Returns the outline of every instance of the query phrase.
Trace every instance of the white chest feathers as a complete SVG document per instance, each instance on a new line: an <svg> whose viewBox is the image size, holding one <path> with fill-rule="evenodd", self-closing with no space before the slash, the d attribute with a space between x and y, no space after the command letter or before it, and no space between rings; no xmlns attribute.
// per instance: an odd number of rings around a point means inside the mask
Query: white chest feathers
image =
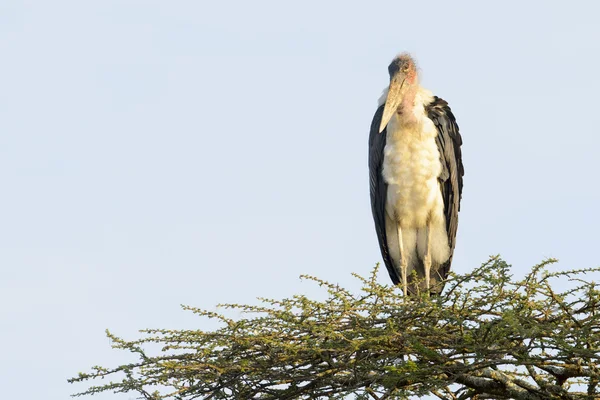
<svg viewBox="0 0 600 400"><path fill-rule="evenodd" d="M438 226L444 223L443 201L439 188L438 178L442 171L439 152L436 142L437 130L434 124L425 114L424 108L423 111L411 117L409 121L396 113L387 125L387 139L384 151L383 176L388 186L388 193L386 203L386 211L390 217L398 222L402 228L421 228L427 226L428 221Z"/></svg>

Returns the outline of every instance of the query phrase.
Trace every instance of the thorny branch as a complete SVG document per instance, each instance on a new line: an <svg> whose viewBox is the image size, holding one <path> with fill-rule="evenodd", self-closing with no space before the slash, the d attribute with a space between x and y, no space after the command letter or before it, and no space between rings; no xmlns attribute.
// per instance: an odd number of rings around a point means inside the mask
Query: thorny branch
<svg viewBox="0 0 600 400"><path fill-rule="evenodd" d="M147 329L139 340L127 341L108 333L114 347L131 352L139 358L137 362L110 368L96 367L69 380L74 383L109 377L115 381L89 387L74 396L80 396L108 391L137 393L147 400L174 399L339 399L384 400L431 395L443 400L492 399L544 400L555 399L582 400L600 399L600 353L600 292L597 284L583 280L584 274L600 270L594 269L549 273L546 267L555 260L536 265L523 280L514 280L507 264L498 257L494 257L470 274L450 276L442 296L405 299L397 288L377 283L377 266L369 278L356 276L363 284L358 295L316 277L304 276L327 290L329 298L320 302L298 295L282 300L261 299L260 306L229 304L221 307L244 312L247 317L235 320L220 314L191 307L183 307L200 316L215 319L222 324L216 331ZM575 287L559 292L550 283L560 281L563 288L566 279L571 279ZM152 344L163 346L158 354L150 356L147 349Z"/></svg>

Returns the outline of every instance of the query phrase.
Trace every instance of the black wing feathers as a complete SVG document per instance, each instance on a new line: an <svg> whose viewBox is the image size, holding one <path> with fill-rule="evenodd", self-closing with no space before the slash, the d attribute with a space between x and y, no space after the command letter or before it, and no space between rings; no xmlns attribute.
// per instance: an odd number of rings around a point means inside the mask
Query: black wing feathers
<svg viewBox="0 0 600 400"><path fill-rule="evenodd" d="M384 107L383 105L377 109L371 125L369 140L369 164L370 192L371 206L377 235L382 256L391 278L394 284L400 284L400 277L398 272L395 267L389 252L386 234L385 219L385 207L387 195L387 183L383 180L382 172L385 146L387 134L385 128L380 134L379 129Z"/></svg>
<svg viewBox="0 0 600 400"><path fill-rule="evenodd" d="M442 196L444 200L444 210L446 221L446 227L451 251L449 260L441 266L440 271L444 280L449 271L455 245L458 222L458 213L460 209L460 202L462 195L463 180L464 170L462 162L461 150L462 140L455 118L447 102L440 98L434 96L434 101L425 107L429 117L433 121L438 131L436 140L440 154L440 159L443 169L439 179Z"/></svg>

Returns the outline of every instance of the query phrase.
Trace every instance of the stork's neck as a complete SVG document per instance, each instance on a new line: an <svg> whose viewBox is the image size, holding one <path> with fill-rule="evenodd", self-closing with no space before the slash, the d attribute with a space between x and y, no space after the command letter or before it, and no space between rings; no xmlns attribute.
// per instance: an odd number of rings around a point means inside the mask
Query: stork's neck
<svg viewBox="0 0 600 400"><path fill-rule="evenodd" d="M396 115L399 122L404 125L417 123L426 117L425 106L431 103L434 98L432 93L428 90L424 88L417 83L415 83L405 96L402 102L396 111ZM379 106L384 105L388 92L388 87L383 92L378 102Z"/></svg>
<svg viewBox="0 0 600 400"><path fill-rule="evenodd" d="M416 85L410 88L405 94L402 101L397 109L398 118L407 122L414 119L415 115L414 114L415 103L417 91Z"/></svg>
<svg viewBox="0 0 600 400"><path fill-rule="evenodd" d="M402 101L398 107L397 111L396 111L399 122L403 125L408 124L417 124L421 119L424 107L424 97L427 98L427 91L416 83L411 86L405 94Z"/></svg>

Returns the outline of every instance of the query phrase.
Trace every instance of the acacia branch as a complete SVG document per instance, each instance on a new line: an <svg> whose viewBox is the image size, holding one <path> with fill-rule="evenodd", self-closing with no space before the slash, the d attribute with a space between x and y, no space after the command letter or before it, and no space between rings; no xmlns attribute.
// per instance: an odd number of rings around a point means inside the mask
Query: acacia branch
<svg viewBox="0 0 600 400"><path fill-rule="evenodd" d="M138 358L136 362L109 369L98 367L69 380L74 383L86 383L98 378L110 377L114 382L89 387L74 396L80 396L108 391L137 393L149 400L174 399L342 399L354 395L358 399L387 400L432 394L443 400L490 399L549 400L589 400L597 398L599 380L600 316L597 312L600 296L596 283L583 281L582 276L598 269L549 273L545 269L550 260L537 266L522 280L514 280L506 263L496 256L470 274L452 275L447 283L448 291L432 299L425 295L407 300L397 288L377 283L377 267L369 278L357 277L364 286L357 294L314 277L304 277L323 287L329 294L325 301L316 301L301 295L281 300L262 299L259 306L229 304L220 307L244 313L245 317L235 320L221 314L190 307L184 308L202 317L219 320L221 327L215 331L148 329L139 340L126 341L109 333L113 347L127 351ZM551 283L565 278L578 279L576 288L561 292L552 288ZM148 348L153 344L160 344L163 350L152 356ZM577 382L587 382L587 392L574 391Z"/></svg>

